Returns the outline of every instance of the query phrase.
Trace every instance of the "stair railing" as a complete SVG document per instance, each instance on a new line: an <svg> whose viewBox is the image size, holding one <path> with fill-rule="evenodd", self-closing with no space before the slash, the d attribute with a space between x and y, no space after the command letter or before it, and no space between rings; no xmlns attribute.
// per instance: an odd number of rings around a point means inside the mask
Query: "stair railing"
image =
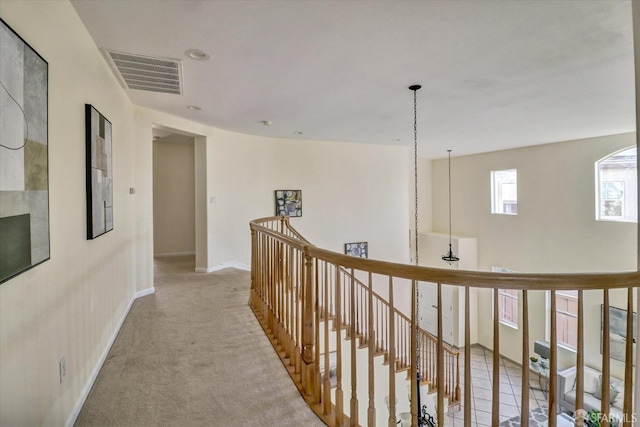
<svg viewBox="0 0 640 427"><path fill-rule="evenodd" d="M423 328L418 327L418 340L422 356L420 360L421 384L426 385L430 390L434 390L438 387L435 367L435 359L437 343L437 338ZM395 336L396 360L396 373L410 369L410 343L411 319L399 310L395 309L394 324L396 328ZM369 295L369 289L365 284L354 276L353 271L348 272L341 268L343 274L348 275L356 287L355 296L356 300L355 321L356 334L360 340L362 346L368 342L368 318L369 314L366 303ZM449 406L456 405L460 401L459 352L445 344L444 348L445 356L445 375L443 379L445 383L444 387ZM380 313L375 313L375 319L388 319L389 305L378 293L372 292L373 305ZM377 348L378 352L386 353L388 349L381 337L375 337L380 344ZM379 331L383 330L382 325L375 322L374 335ZM319 306L322 313L324 301L320 292ZM350 324L350 319L346 319L347 324ZM342 297L348 299L349 295Z"/></svg>
<svg viewBox="0 0 640 427"><path fill-rule="evenodd" d="M593 295L602 295L602 329L607 332L611 323L609 310L611 290L626 290L627 313L633 312L634 291L640 280L640 272L581 274L523 274L449 270L413 266L359 258L336 253L313 246L281 216L251 221L252 248L250 304L306 401L328 426L386 424L393 427L398 423L414 426L418 424L417 389L410 380L404 388L398 373L408 369L408 378L416 378L416 366L419 352L422 374L435 378L437 426L445 426L445 398L461 396L459 360L452 359L443 340L442 285L456 286L464 296L464 367L464 396L461 400L465 427L475 422L471 409L471 372L474 361L471 357L471 288L487 292L499 289L515 289L522 292L521 384L529 384L529 344L537 336L529 336L529 296L541 291L549 292L550 307L548 405L548 426L556 427L559 394L565 392L558 389L558 349L556 331L556 291L577 290L577 345L575 393L575 412L584 408L585 333L584 329L585 293L590 292L589 309L593 311ZM436 339L422 339L420 351L416 346L418 330L415 315L415 289L421 281L437 285L437 296L433 304L437 307L438 331ZM500 422L501 360L498 292L493 292L493 349L491 383L491 424L497 426ZM624 346L624 394L622 427L630 427L634 418L632 397L633 381L634 340L626 338ZM609 339L603 339L601 356L602 390L600 426L610 426L611 344ZM521 387L520 426L529 427L529 387ZM410 295L410 316L402 315L394 301L402 295ZM625 327L627 337L634 336L633 316L627 316ZM578 426L584 421L578 417L575 421Z"/></svg>

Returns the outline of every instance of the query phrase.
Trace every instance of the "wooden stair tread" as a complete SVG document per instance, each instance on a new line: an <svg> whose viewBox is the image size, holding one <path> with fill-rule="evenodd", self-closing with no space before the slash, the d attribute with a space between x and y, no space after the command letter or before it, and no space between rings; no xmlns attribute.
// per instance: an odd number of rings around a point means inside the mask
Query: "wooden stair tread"
<svg viewBox="0 0 640 427"><path fill-rule="evenodd" d="M349 328L349 325L342 325L341 330L345 330ZM331 329L331 331L337 331L337 327L334 325Z"/></svg>
<svg viewBox="0 0 640 427"><path fill-rule="evenodd" d="M336 319L336 316L334 315L329 315L329 317L325 317L322 311L321 312L320 319L321 321L334 320Z"/></svg>

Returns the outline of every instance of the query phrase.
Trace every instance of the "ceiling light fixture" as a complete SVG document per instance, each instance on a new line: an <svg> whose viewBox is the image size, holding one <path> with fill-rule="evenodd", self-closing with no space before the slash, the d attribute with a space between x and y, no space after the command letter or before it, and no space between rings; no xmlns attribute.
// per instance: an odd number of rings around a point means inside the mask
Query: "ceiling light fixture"
<svg viewBox="0 0 640 427"><path fill-rule="evenodd" d="M203 109L200 107L191 105L186 107L186 108L190 110L196 111L200 111Z"/></svg>
<svg viewBox="0 0 640 427"><path fill-rule="evenodd" d="M270 126L272 123L272 121L268 120L262 120L261 123L265 126Z"/></svg>
<svg viewBox="0 0 640 427"><path fill-rule="evenodd" d="M448 180L449 186L448 184L449 204L449 249L448 253L442 256L443 260L451 265L453 263L459 261L459 257L455 256L452 251L452 239L451 234L452 236L451 227L451 156L450 154L452 150L448 149Z"/></svg>
<svg viewBox="0 0 640 427"><path fill-rule="evenodd" d="M295 131L294 134L297 135L303 135L303 132L299 131Z"/></svg>
<svg viewBox="0 0 640 427"><path fill-rule="evenodd" d="M185 55L190 58L196 60L201 61L205 61L210 59L209 55L203 51L199 49L190 49L186 51L185 50Z"/></svg>

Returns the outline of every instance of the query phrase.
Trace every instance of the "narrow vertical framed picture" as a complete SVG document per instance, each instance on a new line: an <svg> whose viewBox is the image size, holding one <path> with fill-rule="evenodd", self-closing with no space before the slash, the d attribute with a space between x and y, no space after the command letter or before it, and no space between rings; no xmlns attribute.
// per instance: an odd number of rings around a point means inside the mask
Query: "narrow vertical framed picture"
<svg viewBox="0 0 640 427"><path fill-rule="evenodd" d="M0 18L0 234L0 284L50 259L49 183L48 146L48 63L18 34Z"/></svg>
<svg viewBox="0 0 640 427"><path fill-rule="evenodd" d="M301 190L276 190L275 195L276 215L279 216L302 217L302 201Z"/></svg>
<svg viewBox="0 0 640 427"><path fill-rule="evenodd" d="M114 226L113 221L113 179L112 156L112 125L97 109L89 104L85 104L86 128L86 173L87 213L87 239L91 240L112 230Z"/></svg>

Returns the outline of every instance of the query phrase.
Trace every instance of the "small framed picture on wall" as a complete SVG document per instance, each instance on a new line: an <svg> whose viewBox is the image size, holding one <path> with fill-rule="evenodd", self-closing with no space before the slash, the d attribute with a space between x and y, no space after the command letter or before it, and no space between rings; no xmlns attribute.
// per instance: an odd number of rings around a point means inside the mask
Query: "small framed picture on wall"
<svg viewBox="0 0 640 427"><path fill-rule="evenodd" d="M302 201L301 190L276 190L275 195L276 215L279 216L302 217Z"/></svg>
<svg viewBox="0 0 640 427"><path fill-rule="evenodd" d="M368 258L368 242L353 242L351 243L345 243L344 248L345 254L363 258Z"/></svg>

